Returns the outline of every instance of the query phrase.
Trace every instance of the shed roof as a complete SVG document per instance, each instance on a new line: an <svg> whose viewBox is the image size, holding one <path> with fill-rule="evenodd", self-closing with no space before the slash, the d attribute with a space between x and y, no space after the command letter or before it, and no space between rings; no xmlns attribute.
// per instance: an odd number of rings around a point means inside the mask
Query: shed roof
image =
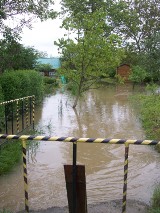
<svg viewBox="0 0 160 213"><path fill-rule="evenodd" d="M61 64L60 63L60 58L40 58L36 60L38 61L36 62L39 62L41 64L49 64L53 67L51 68L58 69L59 68Z"/></svg>
<svg viewBox="0 0 160 213"><path fill-rule="evenodd" d="M117 68L124 66L126 66L130 67L130 65L126 63L122 63L124 64L120 64Z"/></svg>

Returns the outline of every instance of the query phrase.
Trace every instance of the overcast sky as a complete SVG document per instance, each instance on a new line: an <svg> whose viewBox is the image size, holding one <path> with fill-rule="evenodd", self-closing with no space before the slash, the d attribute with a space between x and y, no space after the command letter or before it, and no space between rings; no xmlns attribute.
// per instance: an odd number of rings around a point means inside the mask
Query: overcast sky
<svg viewBox="0 0 160 213"><path fill-rule="evenodd" d="M44 22L41 22L37 20L35 24L34 22L32 25L32 29L31 30L26 28L24 29L22 35L21 33L22 39L21 43L25 45L26 46L31 46L40 51L46 52L50 58L50 56L56 57L58 54L57 46L54 45L54 41L58 41L58 38L62 38L64 36L65 32L65 30L60 28L61 22L61 20L57 18L58 19L53 20L49 20ZM60 5L59 4L60 0L55 0L55 7L58 11L60 7Z"/></svg>

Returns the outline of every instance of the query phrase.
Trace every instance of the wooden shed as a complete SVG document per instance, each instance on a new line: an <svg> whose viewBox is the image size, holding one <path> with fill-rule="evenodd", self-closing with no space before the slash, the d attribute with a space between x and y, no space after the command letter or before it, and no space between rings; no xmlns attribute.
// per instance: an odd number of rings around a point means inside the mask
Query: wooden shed
<svg viewBox="0 0 160 213"><path fill-rule="evenodd" d="M116 74L120 76L124 79L125 83L126 82L130 81L128 79L131 72L131 68L129 64L121 64L121 65L117 67L117 69Z"/></svg>
<svg viewBox="0 0 160 213"><path fill-rule="evenodd" d="M52 69L48 71L47 70L45 71L41 71L41 75L51 77L55 77L57 69L60 68L61 65L60 58L56 58L56 57L54 58L41 58L37 59L38 64L47 64L51 65Z"/></svg>

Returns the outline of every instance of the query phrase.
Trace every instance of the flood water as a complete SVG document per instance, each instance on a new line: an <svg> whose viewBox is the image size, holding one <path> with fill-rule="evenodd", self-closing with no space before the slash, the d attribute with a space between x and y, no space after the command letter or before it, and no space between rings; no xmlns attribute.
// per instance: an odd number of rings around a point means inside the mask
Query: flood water
<svg viewBox="0 0 160 213"><path fill-rule="evenodd" d="M132 85L124 85L116 87L107 87L95 90L88 91L80 101L75 112L71 107L72 101L72 97L63 89L60 90L44 99L42 106L36 109L36 129L40 132L39 135L76 137L109 138L134 139L145 139L145 134L143 130L136 110L128 100L129 95L133 94ZM65 164L72 164L72 144L63 142L48 142L32 142L33 144L28 151L27 156L28 177L29 187L29 204L30 208L35 210L48 208L54 206L63 206L67 205L67 198L63 166ZM78 143L78 150L77 163L85 165L86 170L87 192L87 203L95 203L117 199L122 199L123 189L124 145ZM151 196L160 176L160 155L151 146L139 145L130 145L129 150L129 160L128 183L127 198L142 201L149 204ZM5 208L9 209L15 212L24 209L24 202L23 179L22 165L20 164L9 174L0 177L0 209ZM140 88L135 88L138 90L133 93L142 92Z"/></svg>

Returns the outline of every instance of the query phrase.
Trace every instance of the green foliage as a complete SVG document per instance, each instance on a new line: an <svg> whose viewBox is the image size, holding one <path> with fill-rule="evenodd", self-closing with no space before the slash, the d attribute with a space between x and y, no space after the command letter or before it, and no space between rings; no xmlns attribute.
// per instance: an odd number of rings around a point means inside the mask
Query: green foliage
<svg viewBox="0 0 160 213"><path fill-rule="evenodd" d="M55 86L58 86L58 83L56 79L54 78L48 77L44 77L44 83L47 84L51 84Z"/></svg>
<svg viewBox="0 0 160 213"><path fill-rule="evenodd" d="M13 23L9 25L12 26L12 30L17 32L21 32L22 28L25 26L31 27L31 21L33 21L33 19L38 18L42 20L42 21L47 19L50 18L55 18L56 13L53 10L51 6L55 3L54 2L53 0L44 0L46 1L36 0L38 1L26 0L12 1L12 3L11 4L10 0L5 0L0 1L0 33L4 33L6 30L8 22ZM7 19L7 23L6 21Z"/></svg>
<svg viewBox="0 0 160 213"><path fill-rule="evenodd" d="M33 48L31 47L25 47L17 41L15 39L12 32L11 33L11 34L8 33L4 39L0 40L0 72L4 72L5 70L9 70L28 69L33 69L35 66L37 62L36 59L38 58L39 54L39 52Z"/></svg>
<svg viewBox="0 0 160 213"><path fill-rule="evenodd" d="M10 71L3 73L3 75L1 77L0 82L2 86L2 91L4 96L4 100L6 101L31 95L35 95L36 99L36 101L40 101L42 97L43 93L44 85L42 76L37 72L32 70L20 70L16 71Z"/></svg>
<svg viewBox="0 0 160 213"><path fill-rule="evenodd" d="M5 209L1 210L0 209L0 213L13 213L9 210Z"/></svg>
<svg viewBox="0 0 160 213"><path fill-rule="evenodd" d="M78 89L77 85L72 83L73 82L69 82L67 85L67 90L69 90L70 91L72 95L76 96Z"/></svg>
<svg viewBox="0 0 160 213"><path fill-rule="evenodd" d="M35 67L35 70L42 72L46 71L50 71L52 69L52 65L48 64L39 64L41 63L37 64Z"/></svg>
<svg viewBox="0 0 160 213"><path fill-rule="evenodd" d="M144 82L144 81L147 76L147 72L141 67L137 65L138 66L134 66L132 67L132 71L129 77L129 81L130 80L135 83L140 83Z"/></svg>
<svg viewBox="0 0 160 213"><path fill-rule="evenodd" d="M160 186L159 186L155 188L152 198L151 209L149 212L150 213L160 213Z"/></svg>
<svg viewBox="0 0 160 213"><path fill-rule="evenodd" d="M1 175L11 170L15 164L16 165L19 162L22 155L22 147L20 142L15 140L13 141L12 141L2 147L1 146L0 153L0 175Z"/></svg>
<svg viewBox="0 0 160 213"><path fill-rule="evenodd" d="M83 13L74 14L74 19L72 16L65 19L62 26L66 29L73 29L73 31L77 30L78 34L76 39L77 41L69 39L60 39L57 44L62 53L62 67L59 71L61 75L64 75L66 79L74 84L73 88L76 88L76 99L73 107L75 107L80 96L84 92L91 88L96 82L98 82L101 76L102 75L112 68L116 68L116 67L120 62L123 56L123 51L120 47L121 45L121 41L117 35L111 34L106 38L105 35L105 30L106 22L105 24L106 12L102 9L97 10L92 13Z"/></svg>
<svg viewBox="0 0 160 213"><path fill-rule="evenodd" d="M158 85L154 83L149 83L151 84L147 84L146 89L146 91L151 92L149 93L155 94L159 86Z"/></svg>
<svg viewBox="0 0 160 213"><path fill-rule="evenodd" d="M113 32L117 33L118 35L123 37L123 41L126 51L126 58L124 61L125 63L129 63L132 65L138 65L144 68L148 72L150 78L156 81L160 79L160 62L159 58L160 50L159 42L160 38L160 27L159 23L160 15L159 11L160 3L159 1L151 0L147 0L143 1L139 0L133 0L123 1L119 0L117 1L107 1L108 7L106 7L107 11L108 11L107 15L107 19L111 26Z"/></svg>
<svg viewBox="0 0 160 213"><path fill-rule="evenodd" d="M145 0L146 1L137 0L133 0L123 1L119 0L117 1L112 1L107 9L108 11L108 18L112 27L113 27L113 31L124 36L125 40L129 46L131 46L136 52L140 52L146 49L147 48L145 44L146 40L149 40L155 33L159 31L159 19L160 15L159 13L159 9L158 9L160 5L159 1Z"/></svg>
<svg viewBox="0 0 160 213"><path fill-rule="evenodd" d="M124 84L124 78L120 76L122 75L117 74L119 75L115 75L115 79L116 78L118 83L123 84Z"/></svg>
<svg viewBox="0 0 160 213"><path fill-rule="evenodd" d="M137 99L138 101L138 107L136 104L136 108L138 108L140 112L140 117L141 121L146 133L147 138L153 140L159 140L160 136L160 115L159 111L160 107L160 96L157 94L150 94L146 95L139 95L134 97L132 101L134 102L132 103L137 103ZM158 144L156 147L159 152L160 152L160 147Z"/></svg>
<svg viewBox="0 0 160 213"><path fill-rule="evenodd" d="M154 208L150 210L149 213L160 213L160 208Z"/></svg>
<svg viewBox="0 0 160 213"><path fill-rule="evenodd" d="M142 104L141 115L142 122L145 129L149 138L156 138L158 140L160 137L160 115L159 111L160 107L160 96L158 95L150 95L148 96L142 98L144 99L141 99Z"/></svg>

